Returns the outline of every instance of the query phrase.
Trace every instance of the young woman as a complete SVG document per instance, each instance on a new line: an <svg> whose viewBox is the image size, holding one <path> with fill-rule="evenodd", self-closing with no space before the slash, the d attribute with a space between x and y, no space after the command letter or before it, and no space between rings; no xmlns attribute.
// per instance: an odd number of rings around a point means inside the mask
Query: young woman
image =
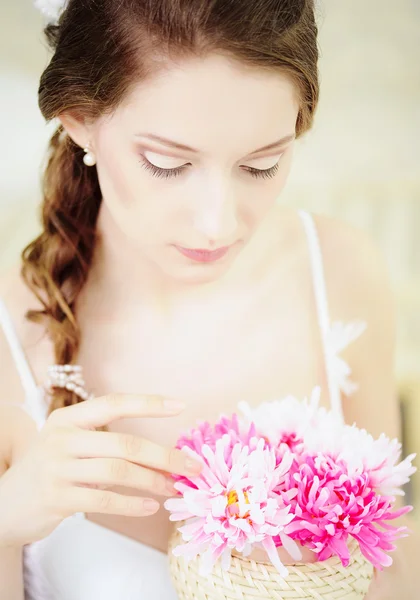
<svg viewBox="0 0 420 600"><path fill-rule="evenodd" d="M393 301L381 260L367 237L341 223L285 207L278 200L289 173L295 141L310 128L318 100L317 37L313 0L69 0L62 8L60 19L45 29L54 54L39 83L39 106L46 120L59 119L45 171L41 234L22 252L22 263L3 276L0 286L1 355L0 482L0 597L37 600L138 599L173 599L165 552L171 528L162 501L173 493L169 474L197 469L172 448L179 434L200 419L214 420L221 412L233 412L239 399L255 404L292 393L303 398L317 385L322 386L322 403L375 434L399 435L397 405L393 379L394 324ZM52 365L67 365L61 375Z"/></svg>

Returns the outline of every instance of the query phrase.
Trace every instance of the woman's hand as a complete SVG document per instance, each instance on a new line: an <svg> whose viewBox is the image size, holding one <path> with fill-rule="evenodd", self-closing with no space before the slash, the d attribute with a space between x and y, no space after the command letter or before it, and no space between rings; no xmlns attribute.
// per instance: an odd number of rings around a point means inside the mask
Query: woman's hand
<svg viewBox="0 0 420 600"><path fill-rule="evenodd" d="M159 509L159 503L149 498L110 492L107 487L119 485L165 496L175 495L171 477L164 473L174 473L188 475L199 473L202 467L179 450L166 448L134 435L93 430L121 418L140 417L165 417L177 414L183 410L182 404L156 396L121 395L115 394L94 399L54 411L25 455L0 478L0 546L19 547L43 538L55 529L63 519L77 512L105 513L139 517L153 514Z"/></svg>

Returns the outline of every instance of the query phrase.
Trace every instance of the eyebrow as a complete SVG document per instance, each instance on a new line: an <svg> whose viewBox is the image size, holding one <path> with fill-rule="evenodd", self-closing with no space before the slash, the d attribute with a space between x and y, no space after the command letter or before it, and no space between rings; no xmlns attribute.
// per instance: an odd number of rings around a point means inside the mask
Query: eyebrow
<svg viewBox="0 0 420 600"><path fill-rule="evenodd" d="M199 153L200 151L196 149L191 147L169 139L150 133L139 133L134 135L137 137L143 137L151 139L152 141L156 141L166 146L189 152L194 153ZM258 149L254 151L247 156L249 156L276 148L284 145L295 139L295 134L290 134L278 140Z"/></svg>

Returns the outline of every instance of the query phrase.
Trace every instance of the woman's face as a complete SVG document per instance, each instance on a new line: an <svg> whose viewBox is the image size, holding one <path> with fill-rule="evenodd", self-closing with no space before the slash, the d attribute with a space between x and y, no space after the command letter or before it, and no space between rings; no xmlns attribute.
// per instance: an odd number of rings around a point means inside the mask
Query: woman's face
<svg viewBox="0 0 420 600"><path fill-rule="evenodd" d="M144 259L156 266L164 275L185 282L211 281L224 273L273 207L286 181L290 168L298 107L295 87L286 77L272 72L244 66L220 55L212 55L204 59L192 59L179 64L136 87L112 116L98 119L87 133L97 159L97 169L103 196L103 207L118 242L132 247L133 258ZM185 256L185 250L198 249L212 251L229 246L226 254Z"/></svg>

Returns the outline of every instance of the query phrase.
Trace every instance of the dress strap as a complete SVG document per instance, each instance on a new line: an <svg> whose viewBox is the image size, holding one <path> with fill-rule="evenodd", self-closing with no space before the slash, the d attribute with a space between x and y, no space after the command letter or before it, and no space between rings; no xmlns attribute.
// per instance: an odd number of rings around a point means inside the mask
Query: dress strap
<svg viewBox="0 0 420 600"><path fill-rule="evenodd" d="M329 350L329 340L331 327L325 278L321 248L318 234L314 220L311 214L300 209L299 214L302 220L308 242L315 297L319 324L322 340L327 380L329 394L332 411L344 421L342 408L340 387L337 384L334 377L334 372L333 357Z"/></svg>
<svg viewBox="0 0 420 600"><path fill-rule="evenodd" d="M20 342L10 315L2 299L0 297L0 323L10 347L11 351L25 394L26 402L32 398L38 398L39 394L39 389L37 385L31 369L26 357L24 351Z"/></svg>

